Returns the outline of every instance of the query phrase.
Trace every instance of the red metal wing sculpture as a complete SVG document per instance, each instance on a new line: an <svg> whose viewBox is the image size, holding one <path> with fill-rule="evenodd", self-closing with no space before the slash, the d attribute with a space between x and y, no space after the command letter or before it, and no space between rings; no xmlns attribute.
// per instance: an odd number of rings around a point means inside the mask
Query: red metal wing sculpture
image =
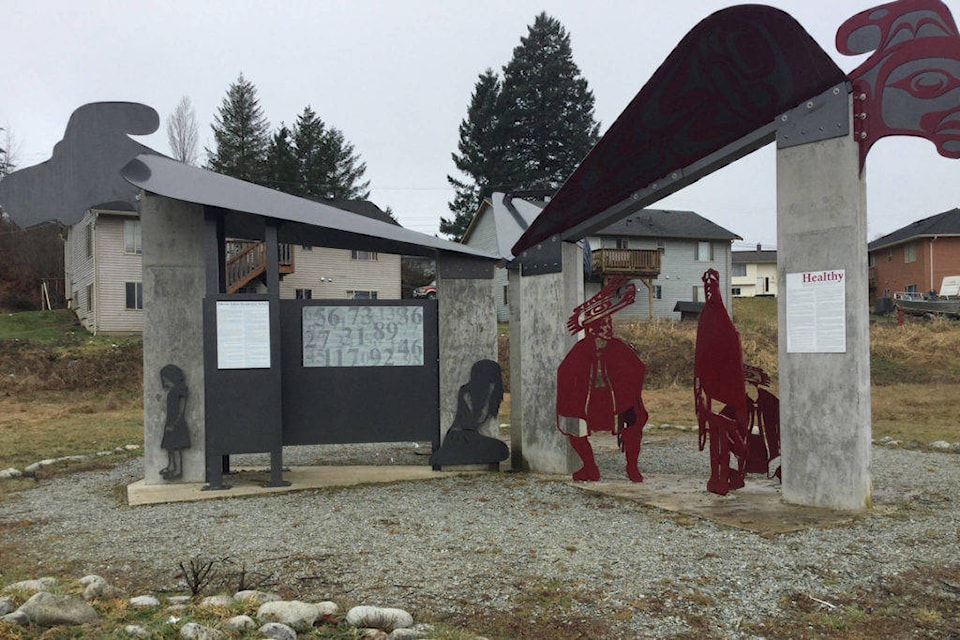
<svg viewBox="0 0 960 640"><path fill-rule="evenodd" d="M583 329L587 335L573 346L559 366L557 374L557 412L558 426L582 460L584 466L572 475L575 480L596 481L601 477L587 435L605 430L616 434L627 461L626 471L630 481L641 482L643 478L638 468L643 426L649 417L641 399L646 367L631 346L613 336L610 314L634 302L636 293L635 285L619 278L610 283L588 301L576 308L568 321L568 328L573 334ZM572 432L562 429L560 416L581 419L585 424L585 430Z"/></svg>
<svg viewBox="0 0 960 640"><path fill-rule="evenodd" d="M847 20L839 29L836 38L837 49L845 55L873 54L849 75L854 89L855 133L860 144L861 170L870 147L881 138L893 135L908 135L926 138L935 144L940 155L951 158L960 158L960 39L955 21L945 4L937 0L898 0L861 12Z"/></svg>
<svg viewBox="0 0 960 640"><path fill-rule="evenodd" d="M695 352L694 377L695 404L700 433L699 446L702 451L709 436L711 472L707 485L708 491L721 495L743 486L747 455L747 440L750 419L744 379L744 371L739 335L724 307L719 288L719 273L711 268L703 276L706 300L699 319ZM731 455L735 458L735 466L731 468Z"/></svg>

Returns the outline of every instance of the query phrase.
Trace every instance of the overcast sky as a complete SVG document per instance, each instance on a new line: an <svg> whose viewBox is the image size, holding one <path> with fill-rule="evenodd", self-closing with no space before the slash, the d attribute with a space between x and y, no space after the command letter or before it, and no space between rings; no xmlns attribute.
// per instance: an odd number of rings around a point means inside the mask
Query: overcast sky
<svg viewBox="0 0 960 640"><path fill-rule="evenodd" d="M372 200L382 208L391 207L404 226L433 235L453 196L445 177L456 172L450 157L477 77L488 67L500 71L540 10L560 20L571 36L574 59L593 92L602 132L611 124L681 38L707 14L735 3L712 0L482 0L314 0L275 2L227 0L91 1L0 0L4 47L0 60L0 125L13 131L20 168L47 160L74 109L88 102L121 100L145 103L160 112L161 129L141 142L169 154L164 123L183 95L192 100L200 126L201 147L213 145L210 124L229 86L241 72L257 87L263 111L273 127L292 122L308 103L327 124L341 129L366 163ZM960 205L960 161L941 158L929 141L888 137L872 148L867 165L869 239L881 236L908 223ZM775 157L771 145L653 206L694 210L745 239L735 247L776 245ZM780 0L768 3L791 13L846 72L862 60L839 55L833 46L836 29L847 17L879 3L868 0ZM946 1L956 19L960 13L960 0Z"/></svg>

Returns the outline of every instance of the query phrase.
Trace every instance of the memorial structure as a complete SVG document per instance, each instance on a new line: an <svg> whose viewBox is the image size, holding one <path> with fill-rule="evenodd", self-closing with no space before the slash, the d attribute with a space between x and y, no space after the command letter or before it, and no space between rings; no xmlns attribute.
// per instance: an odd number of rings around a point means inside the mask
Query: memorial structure
<svg viewBox="0 0 960 640"><path fill-rule="evenodd" d="M778 300L782 494L788 502L857 511L871 505L869 341L864 157L875 140L885 135L916 135L932 140L942 155L960 158L960 39L952 16L940 0L898 0L861 13L844 23L836 39L842 53L875 53L848 77L789 14L760 4L730 7L705 18L681 41L514 246L510 277L513 400L512 428L522 430L522 460L530 470L568 474L576 468L577 456L547 420L556 397L555 372L573 340L562 340L566 311L582 297L581 238L653 203L769 143L777 143L778 279L787 285Z"/></svg>

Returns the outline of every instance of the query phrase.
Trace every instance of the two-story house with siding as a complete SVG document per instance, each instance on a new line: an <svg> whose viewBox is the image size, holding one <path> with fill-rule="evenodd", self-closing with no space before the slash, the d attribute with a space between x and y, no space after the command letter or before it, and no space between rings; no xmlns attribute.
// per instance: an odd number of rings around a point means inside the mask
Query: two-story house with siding
<svg viewBox="0 0 960 640"><path fill-rule="evenodd" d="M880 298L890 298L897 292L921 293L939 290L944 277L960 275L960 209L956 208L916 221L868 243L869 292L871 306Z"/></svg>
<svg viewBox="0 0 960 640"><path fill-rule="evenodd" d="M135 206L127 202L113 202L91 208L77 224L68 227L64 252L66 293L69 307L76 313L83 326L92 333L140 333L143 329L142 263L140 221ZM365 251L280 244L280 298L363 299L397 299L401 297L401 256ZM225 253L228 292L257 291L262 288L266 262L263 242L229 239ZM370 202L332 201L332 205L352 212L396 224L390 217Z"/></svg>
<svg viewBox="0 0 960 640"><path fill-rule="evenodd" d="M617 314L617 318L661 318L680 319L682 312L677 303L704 302L702 276L707 269L714 268L720 275L724 301L729 309L731 284L731 249L733 241L740 237L691 211L669 211L648 209L636 213L588 238L583 246L590 256L585 260L589 273L585 274L585 298L599 291L605 279L616 276L626 276L634 279L637 289L637 302ZM545 203L494 192L481 206L461 240L465 244L503 257L505 261L512 259L511 248L538 215ZM509 320L506 269L497 269L493 285L498 303L498 321Z"/></svg>
<svg viewBox="0 0 960 640"><path fill-rule="evenodd" d="M610 225L594 236L588 238L592 264L591 275L585 283L585 296L590 297L599 291L605 279L619 275L632 276L637 287L636 303L616 313L619 319L681 318L684 303L701 303L705 301L702 276L709 269L715 269L720 277L720 287L725 306L730 309L732 242L743 238L692 211L644 209Z"/></svg>
<svg viewBox="0 0 960 640"><path fill-rule="evenodd" d="M733 297L777 296L777 250L763 250L761 245L757 243L756 250L732 251L732 261L731 284Z"/></svg>
<svg viewBox="0 0 960 640"><path fill-rule="evenodd" d="M140 221L134 206L126 202L117 201L96 206L89 209L78 223L67 227L64 250L65 276L65 294L69 308L73 309L84 328L94 333L141 333L143 326L143 304L141 270L142 259Z"/></svg>

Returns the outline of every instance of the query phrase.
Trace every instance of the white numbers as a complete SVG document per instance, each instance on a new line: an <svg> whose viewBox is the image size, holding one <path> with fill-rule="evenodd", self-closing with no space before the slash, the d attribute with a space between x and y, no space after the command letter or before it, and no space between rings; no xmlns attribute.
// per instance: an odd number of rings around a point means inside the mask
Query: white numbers
<svg viewBox="0 0 960 640"><path fill-rule="evenodd" d="M418 306L319 306L309 305L302 308L303 367L424 366L423 308Z"/></svg>

